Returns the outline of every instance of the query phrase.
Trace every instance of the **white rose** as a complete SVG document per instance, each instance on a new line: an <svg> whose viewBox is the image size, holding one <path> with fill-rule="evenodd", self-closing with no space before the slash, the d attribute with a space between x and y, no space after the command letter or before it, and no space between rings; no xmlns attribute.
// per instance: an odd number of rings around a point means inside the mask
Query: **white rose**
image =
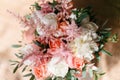
<svg viewBox="0 0 120 80"><path fill-rule="evenodd" d="M47 66L48 66L48 71L52 73L54 75L60 77L65 77L67 73L69 68L68 69L68 65L63 58L62 61L60 57L53 57L50 62L49 62Z"/></svg>
<svg viewBox="0 0 120 80"><path fill-rule="evenodd" d="M29 44L25 45L21 50L21 53L25 54L29 54L34 50L31 44Z"/></svg>
<svg viewBox="0 0 120 80"><path fill-rule="evenodd" d="M35 13L38 18L40 19L41 23L46 24L44 25L52 27L52 29L56 29L57 27L57 15L53 13L44 14L39 11L36 11ZM35 22L36 22L36 21L35 20Z"/></svg>
<svg viewBox="0 0 120 80"><path fill-rule="evenodd" d="M51 29L56 29L57 25L57 18L56 14L52 13L47 13L49 14L44 15L42 19L41 18L41 22L48 26L51 26L53 28Z"/></svg>

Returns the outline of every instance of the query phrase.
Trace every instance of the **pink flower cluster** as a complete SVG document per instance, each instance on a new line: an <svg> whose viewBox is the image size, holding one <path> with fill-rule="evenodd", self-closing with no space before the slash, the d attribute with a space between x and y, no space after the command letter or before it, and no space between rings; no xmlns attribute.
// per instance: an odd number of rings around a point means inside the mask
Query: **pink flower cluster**
<svg viewBox="0 0 120 80"><path fill-rule="evenodd" d="M70 0L53 0L53 3L42 0L44 1L41 3L36 4L35 7L39 7L41 9L39 10L35 10L35 8L33 9L31 15L30 13L29 18L25 18L24 21L24 23L27 29L26 28L23 32L24 40L26 41L26 45L21 49L21 51L24 55L24 57L20 65L24 64L30 66L32 70L32 72L35 76L37 80L43 80L48 77L55 77L53 76L61 77L65 77L69 70L70 69L74 69L78 71L72 75L79 78L82 76L82 70L86 63L90 61L89 60L85 60L90 56L93 56L90 51L90 49L86 49L89 51L85 53L84 52L86 51L84 47L84 45L88 47L86 48L90 48L92 46L88 44L91 43L95 43L95 47L97 45L94 41L93 39L89 40L88 41L85 37L86 33L87 32L91 34L88 34L88 38L92 38L91 36L94 32L79 26L76 24L75 20L70 17L72 13L73 6L73 2ZM81 51L78 50L80 46L81 44L82 51L84 53L81 53ZM96 50L91 50L93 51L92 53ZM94 46L93 44L92 47Z"/></svg>

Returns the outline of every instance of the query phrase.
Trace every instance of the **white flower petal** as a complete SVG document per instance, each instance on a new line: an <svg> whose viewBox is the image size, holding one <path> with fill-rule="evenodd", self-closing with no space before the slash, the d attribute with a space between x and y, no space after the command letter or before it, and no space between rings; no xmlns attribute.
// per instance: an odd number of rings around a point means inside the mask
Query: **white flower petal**
<svg viewBox="0 0 120 80"><path fill-rule="evenodd" d="M44 16L43 17L41 20L41 22L48 26L52 26L52 29L56 29L57 25L57 18L56 14L52 13L49 13Z"/></svg>
<svg viewBox="0 0 120 80"><path fill-rule="evenodd" d="M65 61L65 60L62 59L61 61L60 57L53 57L49 63L48 64L48 71L52 73L54 75L60 77L65 77L68 71L68 65Z"/></svg>

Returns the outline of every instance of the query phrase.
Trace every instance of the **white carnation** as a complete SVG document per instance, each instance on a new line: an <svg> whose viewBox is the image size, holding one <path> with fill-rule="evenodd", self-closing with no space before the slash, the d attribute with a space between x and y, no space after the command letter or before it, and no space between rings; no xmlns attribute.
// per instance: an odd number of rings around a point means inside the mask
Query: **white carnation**
<svg viewBox="0 0 120 80"><path fill-rule="evenodd" d="M84 57L87 61L91 61L94 57L92 53L98 50L98 48L97 44L93 41L91 37L87 35L83 36L81 36L76 38L73 42L70 43L70 47L77 57L83 58Z"/></svg>
<svg viewBox="0 0 120 80"><path fill-rule="evenodd" d="M49 63L48 64L48 71L52 73L54 75L60 77L65 77L68 71L68 65L63 58L62 61L60 57L53 57Z"/></svg>

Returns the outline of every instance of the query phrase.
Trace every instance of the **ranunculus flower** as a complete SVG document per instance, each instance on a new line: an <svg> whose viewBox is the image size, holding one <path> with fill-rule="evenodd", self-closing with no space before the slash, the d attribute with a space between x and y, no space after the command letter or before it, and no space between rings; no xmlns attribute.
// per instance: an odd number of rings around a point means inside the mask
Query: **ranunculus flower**
<svg viewBox="0 0 120 80"><path fill-rule="evenodd" d="M48 66L48 71L52 73L54 75L58 77L65 77L67 73L69 68L68 69L68 65L64 59L62 59L58 56L59 57L53 57L49 63L48 62L47 68Z"/></svg>
<svg viewBox="0 0 120 80"><path fill-rule="evenodd" d="M36 79L39 80L43 80L49 76L48 74L49 74L47 71L46 65L42 64L38 65L40 66L34 66L32 70L34 75L35 75Z"/></svg>
<svg viewBox="0 0 120 80"><path fill-rule="evenodd" d="M70 68L74 68L80 71L81 71L84 66L84 59L78 57L72 56L68 56L67 61L68 64Z"/></svg>
<svg viewBox="0 0 120 80"><path fill-rule="evenodd" d="M60 48L61 44L61 41L58 39L54 39L56 40L50 40L49 43L50 48L54 49L59 48Z"/></svg>

